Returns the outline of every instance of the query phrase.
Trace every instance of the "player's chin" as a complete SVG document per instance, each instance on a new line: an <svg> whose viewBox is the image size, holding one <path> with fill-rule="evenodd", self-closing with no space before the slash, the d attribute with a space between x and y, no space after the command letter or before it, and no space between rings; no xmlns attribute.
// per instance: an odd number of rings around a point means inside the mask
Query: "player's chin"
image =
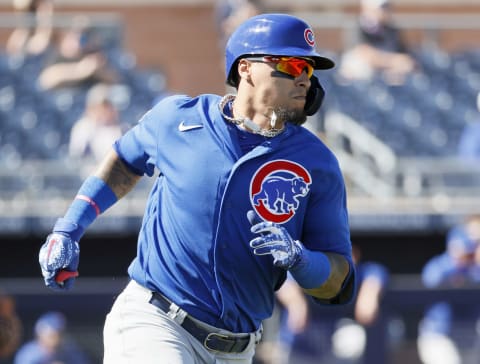
<svg viewBox="0 0 480 364"><path fill-rule="evenodd" d="M299 110L297 114L294 115L290 120L291 120L290 122L296 125L301 125L305 123L307 119L307 116L304 110L302 109L300 110Z"/></svg>
<svg viewBox="0 0 480 364"><path fill-rule="evenodd" d="M307 116L304 109L302 104L302 107L292 107L287 109L285 108L278 110L277 115L281 117L281 119L296 125L300 125L306 122L307 118Z"/></svg>

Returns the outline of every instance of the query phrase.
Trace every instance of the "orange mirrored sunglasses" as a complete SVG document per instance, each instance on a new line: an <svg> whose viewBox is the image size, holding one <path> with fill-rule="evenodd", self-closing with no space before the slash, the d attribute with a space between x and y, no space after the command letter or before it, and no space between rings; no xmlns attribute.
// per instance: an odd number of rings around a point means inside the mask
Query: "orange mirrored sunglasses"
<svg viewBox="0 0 480 364"><path fill-rule="evenodd" d="M263 56L264 57L248 57L247 59L250 61L262 62L267 63L274 63L277 71L281 72L296 78L301 75L304 70L310 79L314 70L313 65L313 61L307 59L294 57Z"/></svg>

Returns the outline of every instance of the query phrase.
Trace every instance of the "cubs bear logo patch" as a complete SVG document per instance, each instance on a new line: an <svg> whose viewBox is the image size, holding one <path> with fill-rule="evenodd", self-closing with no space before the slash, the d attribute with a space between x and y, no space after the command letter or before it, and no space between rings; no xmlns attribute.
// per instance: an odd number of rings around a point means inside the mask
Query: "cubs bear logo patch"
<svg viewBox="0 0 480 364"><path fill-rule="evenodd" d="M302 166L294 162L286 160L275 160L262 165L256 172L251 180L250 189L250 197L252 205L259 216L265 220L280 224L285 223L293 217L300 204L301 198L305 197L308 193L311 182L311 177L308 171Z"/></svg>

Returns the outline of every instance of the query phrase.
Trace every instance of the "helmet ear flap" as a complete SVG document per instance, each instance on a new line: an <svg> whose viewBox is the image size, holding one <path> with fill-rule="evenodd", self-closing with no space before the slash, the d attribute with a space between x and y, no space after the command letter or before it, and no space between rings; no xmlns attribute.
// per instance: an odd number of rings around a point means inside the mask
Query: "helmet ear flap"
<svg viewBox="0 0 480 364"><path fill-rule="evenodd" d="M227 76L227 81L226 83L230 86L235 87L233 88L238 88L239 80L240 82L238 71L237 69L240 58L236 60L235 61L232 65L229 73Z"/></svg>
<svg viewBox="0 0 480 364"><path fill-rule="evenodd" d="M315 75L312 75L310 79L311 85L306 97L306 101L304 109L307 116L312 116L318 111L322 104L325 94L325 92L318 79Z"/></svg>

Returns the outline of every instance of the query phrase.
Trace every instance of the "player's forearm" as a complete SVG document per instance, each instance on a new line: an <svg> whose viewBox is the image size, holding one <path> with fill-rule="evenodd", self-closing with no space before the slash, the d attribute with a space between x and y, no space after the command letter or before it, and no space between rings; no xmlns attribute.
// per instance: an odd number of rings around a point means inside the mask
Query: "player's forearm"
<svg viewBox="0 0 480 364"><path fill-rule="evenodd" d="M297 283L304 289L306 293L317 298L326 300L337 298L338 294L342 292L344 284L346 287L351 281L345 279L353 277L353 273L350 277L350 264L347 259L343 255L334 253L310 250L301 242L292 238L289 233L284 227L274 223L262 221L256 223L256 216L252 209L247 214L247 219L252 223L251 232L261 234L250 241L250 246L253 250L254 254L259 255L271 254L274 259L273 264L278 267L288 270Z"/></svg>
<svg viewBox="0 0 480 364"><path fill-rule="evenodd" d="M132 172L119 157L116 152L112 148L94 173L95 176L103 180L111 189L119 199L125 196L138 182L142 177Z"/></svg>
<svg viewBox="0 0 480 364"><path fill-rule="evenodd" d="M327 257L330 264L330 273L326 281L316 288L304 289L305 293L314 297L322 299L329 299L334 297L341 291L343 283L347 277L350 269L349 264L345 258L341 255L333 253L324 253Z"/></svg>
<svg viewBox="0 0 480 364"><path fill-rule="evenodd" d="M61 221L61 226L64 231L68 228L68 233L73 237L75 241L79 241L85 231L95 220L100 215L117 202L121 198L127 194L135 185L141 177L130 172L125 164L120 159L113 148L104 159L97 169L94 174L90 175L83 183L69 208Z"/></svg>
<svg viewBox="0 0 480 364"><path fill-rule="evenodd" d="M72 285L75 278L78 274L79 242L88 227L95 221L97 217L118 201L122 197L130 191L141 177L133 174L112 149L104 159L95 172L85 179L71 204L62 218L57 219L52 232L40 251L39 260L47 286L57 289L68 289Z"/></svg>

